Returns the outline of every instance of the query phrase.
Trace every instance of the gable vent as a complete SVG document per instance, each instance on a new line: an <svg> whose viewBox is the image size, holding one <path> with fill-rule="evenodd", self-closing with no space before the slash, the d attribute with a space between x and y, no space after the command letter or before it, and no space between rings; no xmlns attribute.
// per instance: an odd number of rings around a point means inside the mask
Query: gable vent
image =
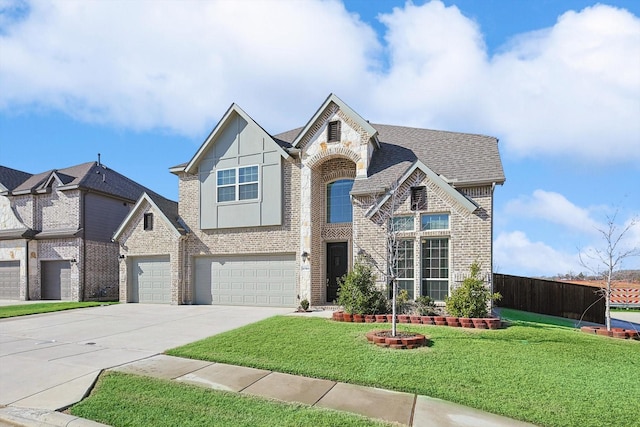
<svg viewBox="0 0 640 427"><path fill-rule="evenodd" d="M426 204L426 187L421 186L419 187L411 187L411 210L421 210L425 208Z"/></svg>
<svg viewBox="0 0 640 427"><path fill-rule="evenodd" d="M341 129L341 122L339 121L333 121L328 123L328 142L336 142L340 141Z"/></svg>

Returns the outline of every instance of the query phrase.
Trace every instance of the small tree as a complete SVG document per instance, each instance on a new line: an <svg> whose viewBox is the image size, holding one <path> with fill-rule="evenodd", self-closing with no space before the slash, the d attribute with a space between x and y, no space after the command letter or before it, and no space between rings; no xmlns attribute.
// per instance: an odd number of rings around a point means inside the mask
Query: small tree
<svg viewBox="0 0 640 427"><path fill-rule="evenodd" d="M361 258L357 258L353 269L340 279L340 286L338 292L337 303L342 306L347 313L356 314L373 314L387 312L387 301L383 293L375 286L375 278L371 266Z"/></svg>
<svg viewBox="0 0 640 427"><path fill-rule="evenodd" d="M620 268L623 260L629 257L640 256L640 247L625 248L622 244L626 234L635 226L638 224L638 218L634 217L624 228L619 229L616 223L617 211L611 216L607 216L606 226L596 229L604 242L604 248L593 248L580 252L579 256L581 264L596 275L602 277L605 282L605 287L601 288L598 292L605 301L605 317L607 330L611 331L611 321L610 304L612 292L612 279L614 272Z"/></svg>
<svg viewBox="0 0 640 427"><path fill-rule="evenodd" d="M450 296L445 299L447 312L454 316L472 318L488 317L488 302L498 300L502 297L499 293L491 293L480 276L481 265L475 261L470 265L470 276L463 280L462 285L453 290Z"/></svg>

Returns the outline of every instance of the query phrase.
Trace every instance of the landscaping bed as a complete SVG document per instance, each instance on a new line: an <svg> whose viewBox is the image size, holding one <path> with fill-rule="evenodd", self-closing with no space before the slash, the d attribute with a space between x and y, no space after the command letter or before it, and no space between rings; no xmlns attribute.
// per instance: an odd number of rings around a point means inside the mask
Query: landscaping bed
<svg viewBox="0 0 640 427"><path fill-rule="evenodd" d="M486 318L461 318L453 316L428 316L406 315L396 315L396 323L422 325L432 325L471 328L484 329L499 329L501 326L501 319L492 317ZM342 311L335 311L332 315L332 319L339 322L370 323L392 323L393 319L393 314L371 315L367 315L349 314Z"/></svg>

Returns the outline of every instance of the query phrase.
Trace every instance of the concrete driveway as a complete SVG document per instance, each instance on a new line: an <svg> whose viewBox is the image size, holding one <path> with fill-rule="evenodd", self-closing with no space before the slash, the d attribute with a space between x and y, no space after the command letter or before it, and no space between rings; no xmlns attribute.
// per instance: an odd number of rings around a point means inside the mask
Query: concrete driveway
<svg viewBox="0 0 640 427"><path fill-rule="evenodd" d="M166 350L273 316L292 312L291 308L239 307L221 306L180 306L137 304L121 304L38 315L12 318L0 320L0 405L54 410L66 407L81 400L92 386L101 370L157 355Z"/></svg>

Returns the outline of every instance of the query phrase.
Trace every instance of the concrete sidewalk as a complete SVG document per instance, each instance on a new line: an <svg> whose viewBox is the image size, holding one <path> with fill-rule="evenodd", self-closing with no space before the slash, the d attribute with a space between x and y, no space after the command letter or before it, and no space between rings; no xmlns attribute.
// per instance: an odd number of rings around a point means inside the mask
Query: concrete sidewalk
<svg viewBox="0 0 640 427"><path fill-rule="evenodd" d="M164 355L159 355L110 369L114 371L177 381L212 389L241 393L289 402L295 402L318 407L350 412L403 425L427 427L533 426L525 423L430 397L349 384L320 379L297 376L258 369L180 358Z"/></svg>

